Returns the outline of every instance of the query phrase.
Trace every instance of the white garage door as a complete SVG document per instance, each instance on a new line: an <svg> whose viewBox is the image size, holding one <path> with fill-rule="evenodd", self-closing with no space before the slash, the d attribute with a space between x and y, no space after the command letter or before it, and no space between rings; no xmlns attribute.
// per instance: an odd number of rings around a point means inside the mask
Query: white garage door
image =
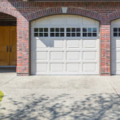
<svg viewBox="0 0 120 120"><path fill-rule="evenodd" d="M119 75L120 75L120 19L116 19L118 20L114 20L111 24L112 28L111 26L111 54L112 58L111 61L112 65L111 74L116 75L114 74Z"/></svg>
<svg viewBox="0 0 120 120"><path fill-rule="evenodd" d="M36 20L32 22L31 31L32 31L31 36L31 65L31 74L79 74L77 75L84 74L99 74L99 26L99 22L88 18L75 15L54 15L52 16L46 17Z"/></svg>

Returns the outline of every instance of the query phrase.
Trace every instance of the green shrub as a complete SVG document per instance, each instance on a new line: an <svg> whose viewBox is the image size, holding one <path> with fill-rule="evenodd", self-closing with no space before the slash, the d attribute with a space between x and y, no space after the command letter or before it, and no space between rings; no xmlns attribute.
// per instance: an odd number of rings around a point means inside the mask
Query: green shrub
<svg viewBox="0 0 120 120"><path fill-rule="evenodd" d="M0 101L1 101L4 95L2 91L0 91Z"/></svg>

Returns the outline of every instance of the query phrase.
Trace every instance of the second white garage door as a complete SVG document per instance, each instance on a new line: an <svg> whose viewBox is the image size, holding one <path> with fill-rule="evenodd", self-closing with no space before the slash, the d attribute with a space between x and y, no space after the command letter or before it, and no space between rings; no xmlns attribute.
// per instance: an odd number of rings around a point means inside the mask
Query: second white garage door
<svg viewBox="0 0 120 120"><path fill-rule="evenodd" d="M111 26L111 57L112 55L111 59L112 57L111 62L112 65L111 70L111 74L114 75L120 75L120 19L116 19L118 20L114 20L111 24L112 28Z"/></svg>
<svg viewBox="0 0 120 120"><path fill-rule="evenodd" d="M39 19L32 22L31 27L32 25L31 32L31 62L31 74L79 74L77 75L83 74L81 75L88 74L99 74L99 22L96 21L88 18L75 15L53 15L55 16L51 16Z"/></svg>

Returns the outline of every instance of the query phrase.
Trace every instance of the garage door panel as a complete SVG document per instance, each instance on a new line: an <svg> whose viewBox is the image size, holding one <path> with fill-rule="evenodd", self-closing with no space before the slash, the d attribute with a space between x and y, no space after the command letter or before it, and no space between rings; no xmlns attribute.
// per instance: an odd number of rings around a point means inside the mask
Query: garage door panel
<svg viewBox="0 0 120 120"><path fill-rule="evenodd" d="M67 48L80 48L81 47L80 43L81 45L81 41L79 40L67 40Z"/></svg>
<svg viewBox="0 0 120 120"><path fill-rule="evenodd" d="M56 15L56 17L52 17L51 15L51 18L49 20L51 25L62 25L63 26L66 21L66 18L63 16L59 17L59 15Z"/></svg>
<svg viewBox="0 0 120 120"><path fill-rule="evenodd" d="M116 63L116 74L120 74L120 62L118 63Z"/></svg>
<svg viewBox="0 0 120 120"><path fill-rule="evenodd" d="M81 52L77 51L68 51L66 52L67 56L67 60L80 60L81 58ZM74 57L73 58L73 56L74 56Z"/></svg>
<svg viewBox="0 0 120 120"><path fill-rule="evenodd" d="M64 70L64 63L50 63L50 71L55 73L58 72L63 72Z"/></svg>
<svg viewBox="0 0 120 120"><path fill-rule="evenodd" d="M67 23L65 24L70 25L76 25L80 24L80 20L82 24L82 19L77 18L79 17L74 17L68 16L67 19Z"/></svg>
<svg viewBox="0 0 120 120"><path fill-rule="evenodd" d="M51 41L47 40L36 40L36 46L34 47L41 48L45 48L49 47L49 42Z"/></svg>
<svg viewBox="0 0 120 120"><path fill-rule="evenodd" d="M83 40L83 48L96 48L97 46L96 40Z"/></svg>
<svg viewBox="0 0 120 120"><path fill-rule="evenodd" d="M83 63L83 72L91 73L96 72L97 65L98 64L89 62L87 63Z"/></svg>
<svg viewBox="0 0 120 120"><path fill-rule="evenodd" d="M97 56L96 53L97 55L96 51L83 51L83 60L96 60L97 58Z"/></svg>
<svg viewBox="0 0 120 120"><path fill-rule="evenodd" d="M116 48L120 48L120 39L118 40L117 38L116 43Z"/></svg>
<svg viewBox="0 0 120 120"><path fill-rule="evenodd" d="M38 63L40 62L36 63L36 72L39 72L37 71L42 72L47 72L48 70L48 63Z"/></svg>
<svg viewBox="0 0 120 120"><path fill-rule="evenodd" d="M97 25L97 22L92 20L92 19L84 17L83 18L83 25Z"/></svg>
<svg viewBox="0 0 120 120"><path fill-rule="evenodd" d="M51 60L64 60L64 52L62 51L52 51L50 52Z"/></svg>
<svg viewBox="0 0 120 120"><path fill-rule="evenodd" d="M66 67L67 65L67 72L81 72L81 63L67 63Z"/></svg>
<svg viewBox="0 0 120 120"><path fill-rule="evenodd" d="M64 42L66 41L62 40L50 40L50 47L53 48L64 48Z"/></svg>
<svg viewBox="0 0 120 120"><path fill-rule="evenodd" d="M40 53L40 51L36 53L36 59L39 60L48 60L48 52L46 51L41 51Z"/></svg>
<svg viewBox="0 0 120 120"><path fill-rule="evenodd" d="M80 16L74 15L55 15L51 16L39 19L32 22L32 30L31 28L32 33L31 38L32 36L31 43L32 48L31 51L31 64L32 64L31 68L32 74L53 74L51 75L58 74L81 74L79 75L86 74L99 74L99 40L98 36L99 32L99 23L94 20Z"/></svg>
<svg viewBox="0 0 120 120"><path fill-rule="evenodd" d="M48 24L50 24L50 22L48 18L46 17L47 18L36 20L37 21L33 21L35 25L33 26L42 26Z"/></svg>
<svg viewBox="0 0 120 120"><path fill-rule="evenodd" d="M120 61L120 51L117 51L116 54L116 59Z"/></svg>

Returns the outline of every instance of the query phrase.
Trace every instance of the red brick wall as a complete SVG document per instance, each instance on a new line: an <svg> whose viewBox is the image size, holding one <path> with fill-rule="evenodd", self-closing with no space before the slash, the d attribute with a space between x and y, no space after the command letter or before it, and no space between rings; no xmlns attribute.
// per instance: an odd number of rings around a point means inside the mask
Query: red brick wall
<svg viewBox="0 0 120 120"><path fill-rule="evenodd" d="M68 7L67 12L67 14L73 14L85 16L100 21L100 32L101 52L101 58L100 56L101 62L101 75L110 75L110 22L115 19L120 18L120 2L22 2L22 0L0 0L0 11L1 13L5 13L13 16L17 18L17 73L20 75L27 75L30 73L29 68L29 46L29 23L30 21L44 16L56 14L62 14L62 7Z"/></svg>

